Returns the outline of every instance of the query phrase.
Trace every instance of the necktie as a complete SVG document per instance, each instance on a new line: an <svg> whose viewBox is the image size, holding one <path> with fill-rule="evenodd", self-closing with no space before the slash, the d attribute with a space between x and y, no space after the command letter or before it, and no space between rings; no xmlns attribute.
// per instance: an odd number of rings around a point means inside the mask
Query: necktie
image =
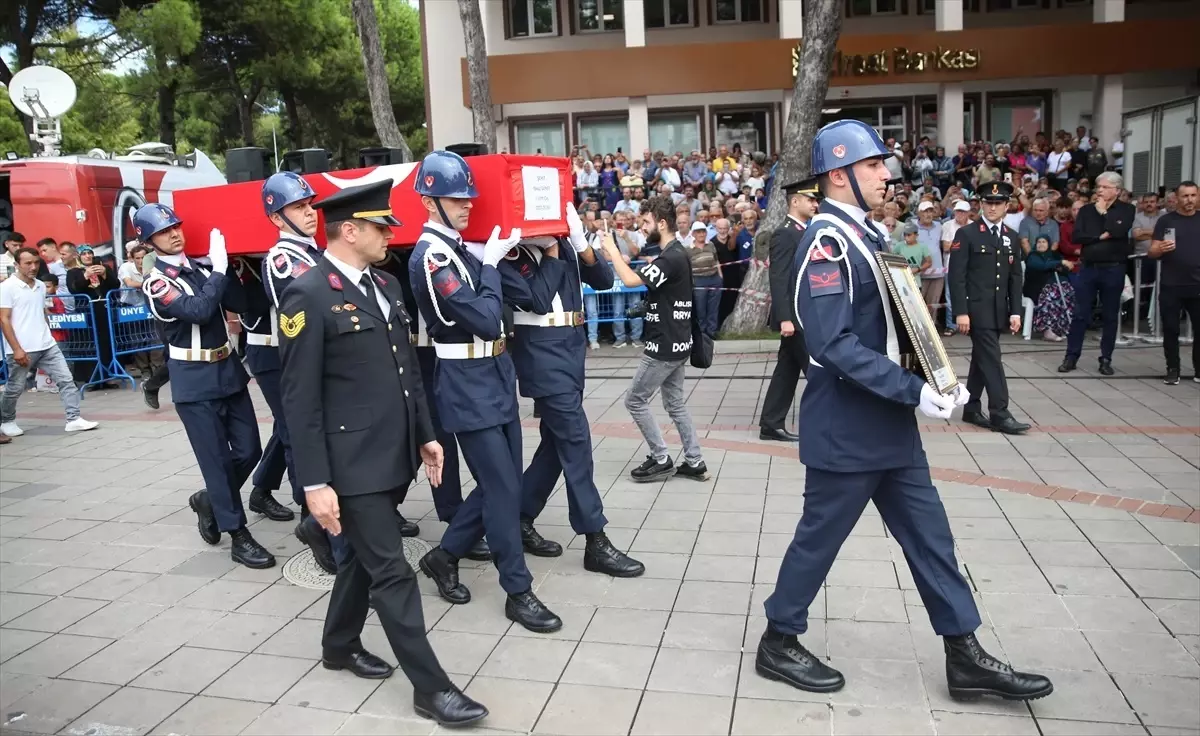
<svg viewBox="0 0 1200 736"><path fill-rule="evenodd" d="M997 245L999 245L1001 236L1000 233L1000 225L993 225L991 229L994 240Z"/></svg>
<svg viewBox="0 0 1200 736"><path fill-rule="evenodd" d="M378 300L376 294L375 287L369 273L364 273L359 283L366 296L372 305L379 307Z"/></svg>

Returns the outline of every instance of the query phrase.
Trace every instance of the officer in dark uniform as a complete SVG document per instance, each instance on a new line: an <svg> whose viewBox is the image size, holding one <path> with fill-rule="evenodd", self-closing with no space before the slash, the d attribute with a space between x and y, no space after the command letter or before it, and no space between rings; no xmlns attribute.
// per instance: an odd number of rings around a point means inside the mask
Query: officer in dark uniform
<svg viewBox="0 0 1200 736"><path fill-rule="evenodd" d="M449 725L463 725L484 718L488 710L460 692L443 671L427 639L417 580L403 553L404 544L395 509L422 464L432 484L439 482L443 457L430 424L424 390L407 337L408 318L398 280L369 266L385 253L395 221L389 202L392 180L344 189L315 205L324 211L328 251L286 289L279 309L284 407L298 478L306 494L306 504L313 518L334 536L348 539L330 598L322 642L323 664L328 669L348 669L361 678L382 679L391 675L393 667L364 649L360 637L368 611L368 593L374 598L377 614L399 663L413 684L415 712Z"/></svg>
<svg viewBox="0 0 1200 736"><path fill-rule="evenodd" d="M1029 430L1030 424L1018 422L1008 410L1008 389L1001 358L1000 335L1004 328L1015 334L1021 330L1022 260L1018 234L1002 222L1013 190L1012 185L1002 181L991 181L980 186L979 193L983 202L981 218L959 228L952 243L949 275L951 303L966 306L965 311L960 308L956 321L959 332L971 335L972 351L967 386L970 398L963 411L963 421L1008 434L1019 434ZM981 394L986 389L988 395L989 415L981 413Z"/></svg>
<svg viewBox="0 0 1200 736"><path fill-rule="evenodd" d="M571 235L565 242L552 238L524 240L509 263L529 284L535 303L550 307L540 314L524 310L521 304L515 304L512 353L521 395L532 398L539 415L541 441L523 477L521 536L525 551L539 557L556 557L562 554L561 544L542 538L533 524L544 508L561 475L565 475L571 529L586 538L584 569L623 578L643 575L644 565L615 548L603 530L606 524L601 497L595 483L590 424L582 406L587 342L584 324L582 282L601 292L612 288L614 274L604 258L598 258L585 238L583 225L572 203L567 203L565 212Z"/></svg>
<svg viewBox="0 0 1200 736"><path fill-rule="evenodd" d="M202 260L187 258L181 221L169 207L156 203L142 206L133 217L137 237L156 251L155 265L142 284L150 311L163 325L173 388L172 397L199 465L206 489L190 496L189 505L197 515L200 536L211 546L219 543L222 531L230 534L232 560L251 568L273 567L276 559L249 534L240 490L263 452L245 370L232 352L224 312L243 313L247 309L245 293L237 279L225 273L229 268L224 239L218 230L211 231L209 258Z"/></svg>
<svg viewBox="0 0 1200 736"><path fill-rule="evenodd" d="M389 252L388 257L375 266L397 276L403 286L405 306L413 318L410 327L410 341L415 348L424 384L431 387L434 383L435 351L423 318L420 314L407 271L413 248L404 248L399 253ZM449 524L463 501L458 445L453 434L446 432L442 427L435 401L428 401L431 418L439 444L443 447L445 457L442 484L431 489L435 508L439 521ZM480 539L464 557L478 561L488 561L492 557L486 539Z"/></svg>
<svg viewBox="0 0 1200 736"><path fill-rule="evenodd" d="M479 257L468 251L459 234L468 224L473 199L478 196L468 164L458 154L438 150L426 156L416 174L415 188L430 215L409 262L410 281L437 355L432 391L444 431L454 433L477 485L455 514L439 545L421 559L420 569L435 581L443 598L456 605L470 601L470 591L458 580L458 561L486 534L506 597L505 615L533 632L557 631L563 624L532 592L532 578L523 556L520 527L522 481L521 436L513 363L505 350L500 262L520 240L519 230L502 239L497 225Z"/></svg>
<svg viewBox="0 0 1200 736"><path fill-rule="evenodd" d="M770 328L779 331L781 336L776 365L763 400L763 407L760 419L760 439L790 442L797 442L800 437L786 429L787 416L794 402L796 390L801 374L807 372L808 356L802 331L797 327L792 309L792 277L795 252L809 220L816 214L819 201L819 190L815 178L786 184L783 188L788 204L788 214L783 224L771 233L769 275L772 304L770 318Z"/></svg>
<svg viewBox="0 0 1200 736"><path fill-rule="evenodd" d="M883 202L890 174L884 160L892 155L873 128L856 120L841 120L823 127L813 139L811 172L819 177L825 199L797 248L794 305L812 358L799 411L800 459L806 467L804 511L780 567L776 588L765 604L767 627L758 647L756 667L759 674L814 693L842 689L844 676L805 649L796 638L807 630L808 610L839 551L869 501L874 503L893 537L899 542L935 632L944 637L950 693L956 698L992 694L1011 699L1032 699L1050 694L1053 685L1044 677L1016 672L984 652L974 634L981 621L969 586L957 568L948 519L932 481L913 409L944 420L967 395L964 389L945 397L900 364L899 344L887 288L874 254L887 248L885 236L866 213Z"/></svg>

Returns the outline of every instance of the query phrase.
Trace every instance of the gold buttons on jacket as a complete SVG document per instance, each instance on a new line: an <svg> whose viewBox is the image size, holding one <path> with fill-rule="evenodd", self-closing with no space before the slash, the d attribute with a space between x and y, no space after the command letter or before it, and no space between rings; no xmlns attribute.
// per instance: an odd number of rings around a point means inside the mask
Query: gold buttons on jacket
<svg viewBox="0 0 1200 736"><path fill-rule="evenodd" d="M410 391L406 390L404 392L405 397L407 398L409 396L409 392Z"/></svg>
<svg viewBox="0 0 1200 736"><path fill-rule="evenodd" d="M340 425L342 426L339 426L339 430L344 431L346 429L344 425Z"/></svg>
<svg viewBox="0 0 1200 736"><path fill-rule="evenodd" d="M361 325L356 324L354 327L354 330L357 331L361 330Z"/></svg>
<svg viewBox="0 0 1200 736"><path fill-rule="evenodd" d="M358 316L352 316L351 318L351 322L355 323L359 323L360 319Z"/></svg>
<svg viewBox="0 0 1200 736"><path fill-rule="evenodd" d="M402 367L401 366L398 370L399 375L403 375L404 373L404 368Z"/></svg>
<svg viewBox="0 0 1200 736"><path fill-rule="evenodd" d="M392 347L393 353L396 353L397 351L397 346L393 345Z"/></svg>
<svg viewBox="0 0 1200 736"><path fill-rule="evenodd" d="M388 330L391 331L393 330L393 325L389 323L387 327Z"/></svg>

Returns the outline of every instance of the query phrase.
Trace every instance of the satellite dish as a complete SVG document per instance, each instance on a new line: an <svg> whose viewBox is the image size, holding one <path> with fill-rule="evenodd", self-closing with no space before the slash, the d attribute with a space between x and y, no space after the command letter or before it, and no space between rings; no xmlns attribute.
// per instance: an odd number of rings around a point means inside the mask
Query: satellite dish
<svg viewBox="0 0 1200 736"><path fill-rule="evenodd" d="M76 100L76 86L70 76L58 69L43 65L38 65L25 68L16 73L9 84L9 98L17 109L27 116L37 119L50 119L59 118L71 109Z"/></svg>

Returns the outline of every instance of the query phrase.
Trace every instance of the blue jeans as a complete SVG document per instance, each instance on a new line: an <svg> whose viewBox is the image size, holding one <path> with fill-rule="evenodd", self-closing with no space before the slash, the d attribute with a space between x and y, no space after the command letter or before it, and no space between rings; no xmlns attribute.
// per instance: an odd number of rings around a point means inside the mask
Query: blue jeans
<svg viewBox="0 0 1200 736"><path fill-rule="evenodd" d="M626 320L624 316L626 309L635 305L644 298L646 292L618 292L616 293L606 293L605 298L612 306L612 312L600 314L598 294L593 293L584 295L584 307L588 341L593 343L598 341L598 327L600 319L612 322L614 340L617 345L626 341ZM628 320L631 324L631 339L637 341L641 339L643 331L643 319Z"/></svg>
<svg viewBox="0 0 1200 736"><path fill-rule="evenodd" d="M1100 348L1102 360L1111 360L1118 327L1122 292L1125 279L1125 263L1111 264L1083 265L1078 272L1075 312L1068 337L1066 359L1076 360L1080 357L1085 333L1091 321L1093 308L1096 296L1100 296L1103 328Z"/></svg>
<svg viewBox="0 0 1200 736"><path fill-rule="evenodd" d="M948 330L955 330L956 326L951 304L950 295L949 279L947 278L945 282L944 295L944 299L946 304L945 313L945 328Z"/></svg>
<svg viewBox="0 0 1200 736"><path fill-rule="evenodd" d="M715 337L718 329L718 314L722 293L723 279L718 275L699 277L694 278L693 306L702 332L711 337Z"/></svg>

